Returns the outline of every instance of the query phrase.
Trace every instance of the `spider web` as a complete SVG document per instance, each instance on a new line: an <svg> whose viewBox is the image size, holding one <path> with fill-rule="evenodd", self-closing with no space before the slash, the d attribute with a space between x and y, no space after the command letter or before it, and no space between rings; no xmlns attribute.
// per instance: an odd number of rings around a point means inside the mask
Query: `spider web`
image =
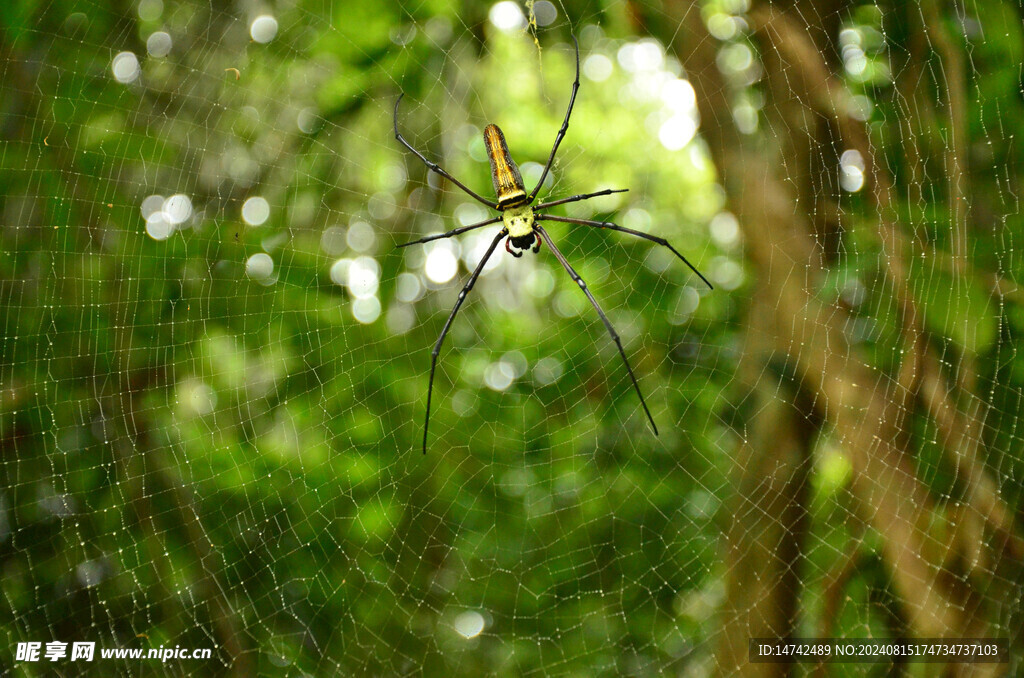
<svg viewBox="0 0 1024 678"><path fill-rule="evenodd" d="M1011 665L978 665L983 675L1020 671L1021 475L1020 245L1015 123L1020 117L1020 5L991 2L836 6L713 0L692 6L581 2L383 4L300 2L269 5L139 0L114 11L102 2L50 0L1 9L0 378L0 545L5 672L52 669L61 674L698 675L747 671L747 640L760 636L1009 637ZM427 455L419 454L431 349L462 287L500 226L395 251L395 245L493 216L427 169L393 140L392 109L400 91L402 135L476 192L491 196L482 127L499 123L529 187L537 181L566 107L574 72L570 30L579 37L582 81L571 123L539 200L620 187L630 191L560 207L552 213L614 222L666 238L716 284L712 292L666 249L628 235L566 224L544 224L615 325L661 434L653 436L625 369L598 316L547 248L517 260L497 249L453 324L438 362ZM17 643L57 641L125 648L213 648L213 659L26 662L15 657ZM876 675L888 666L847 664L843 674Z"/></svg>

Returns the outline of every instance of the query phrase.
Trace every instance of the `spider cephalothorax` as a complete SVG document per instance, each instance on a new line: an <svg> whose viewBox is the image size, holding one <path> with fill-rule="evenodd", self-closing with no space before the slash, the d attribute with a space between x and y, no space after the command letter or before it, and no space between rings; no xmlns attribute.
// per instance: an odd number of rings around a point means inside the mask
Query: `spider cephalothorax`
<svg viewBox="0 0 1024 678"><path fill-rule="evenodd" d="M467 187L410 145L399 132L397 117L402 94L395 103L394 130L396 139L415 155L431 170L447 179L476 200L500 212L500 216L400 245L401 247L450 237L491 224L502 223L502 228L495 236L462 291L433 349L422 447L425 454L434 375L441 346L460 307L503 237L506 250L518 259L527 248L539 253L542 238L556 258L592 304L616 345L652 428L657 436L657 428L641 392L616 331L582 279L568 262L539 222L546 221L576 224L619 231L652 241L668 248L711 288L706 278L663 238L619 226L613 223L550 215L540 211L555 206L625 191L629 189L607 189L587 194L582 194L534 205L534 201L549 172L560 144L567 131L572 110L580 83L579 76L580 69L578 43L573 35L576 55L576 75L564 121L556 136L549 158L534 189L527 194L519 169L511 157L503 134L496 124L488 125L484 131L484 140L492 171L492 179L497 201L488 200Z"/></svg>

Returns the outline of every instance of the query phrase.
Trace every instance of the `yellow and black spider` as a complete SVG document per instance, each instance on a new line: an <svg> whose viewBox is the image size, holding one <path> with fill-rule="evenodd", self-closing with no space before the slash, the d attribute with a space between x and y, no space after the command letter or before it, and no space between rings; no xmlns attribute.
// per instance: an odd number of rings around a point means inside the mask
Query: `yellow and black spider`
<svg viewBox="0 0 1024 678"><path fill-rule="evenodd" d="M403 247L450 237L498 222L503 224L467 282L447 320L433 349L423 439L423 451L425 455L434 375L440 349L457 313L501 239L508 236L504 248L517 259L528 249L539 252L543 238L559 262L581 289L595 309L617 347L655 435L658 431L627 358L617 333L583 280L568 262L539 222L544 221L563 222L619 231L643 238L668 248L679 258L711 289L711 284L686 258L664 239L606 222L549 215L539 211L555 206L620 192L629 189L608 189L532 205L550 169L559 146L568 129L570 117L580 83L579 48L574 35L576 73L568 106L563 123L557 134L548 160L534 189L527 195L519 169L511 157L503 134L497 125L491 124L484 129L484 139L492 171L492 181L498 200L491 201L474 192L410 145L401 135L398 128L398 109L404 93L399 96L394 108L394 130L396 139L433 171L450 181L477 201L502 213L497 217L399 245Z"/></svg>

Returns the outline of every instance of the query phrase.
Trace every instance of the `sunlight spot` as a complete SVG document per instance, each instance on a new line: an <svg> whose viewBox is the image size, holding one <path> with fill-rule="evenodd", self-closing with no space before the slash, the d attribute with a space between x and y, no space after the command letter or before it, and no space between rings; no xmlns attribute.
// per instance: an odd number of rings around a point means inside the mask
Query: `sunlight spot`
<svg viewBox="0 0 1024 678"><path fill-rule="evenodd" d="M716 12L707 19L706 24L709 32L716 38L723 41L732 39L737 34L737 23L734 17L722 12Z"/></svg>
<svg viewBox="0 0 1024 678"><path fill-rule="evenodd" d="M489 364L484 373L484 383L491 389L495 391L502 391L507 390L512 383L515 377L513 366L504 360Z"/></svg>
<svg viewBox="0 0 1024 678"><path fill-rule="evenodd" d="M391 29L389 36L391 41L396 45L403 46L411 43L415 38L417 34L417 27L413 24L406 24L408 25L396 26Z"/></svg>
<svg viewBox="0 0 1024 678"><path fill-rule="evenodd" d="M423 286L418 276L408 272L403 272L397 276L396 283L396 298L404 302L411 303L421 298L423 291Z"/></svg>
<svg viewBox="0 0 1024 678"><path fill-rule="evenodd" d="M126 84L134 81L140 76L140 65L137 57L133 52L127 51L119 53L113 58L111 68L116 81Z"/></svg>
<svg viewBox="0 0 1024 678"><path fill-rule="evenodd" d="M711 219L709 224L709 228L712 238L718 245L727 247L736 244L740 234L738 221L732 213L728 212L720 212Z"/></svg>
<svg viewBox="0 0 1024 678"><path fill-rule="evenodd" d="M583 310L583 306L586 302L586 299L581 299L578 291L574 294L568 290L555 294L553 306L557 314L564 318L569 318L579 316Z"/></svg>
<svg viewBox="0 0 1024 678"><path fill-rule="evenodd" d="M734 43L722 48L719 52L717 60L720 69L724 72L738 74L742 73L748 69L753 65L753 53L749 46L743 43Z"/></svg>
<svg viewBox="0 0 1024 678"><path fill-rule="evenodd" d="M505 0L494 5L489 12L489 18L492 24L500 30L507 32L524 28L526 24L526 20L518 4L509 0Z"/></svg>
<svg viewBox="0 0 1024 678"><path fill-rule="evenodd" d="M664 53L662 47L655 39L644 39L634 43L628 43L619 49L617 56L620 65L626 70L632 72L649 72L661 70L664 63Z"/></svg>
<svg viewBox="0 0 1024 678"><path fill-rule="evenodd" d="M659 140L666 149L672 151L682 150L694 137L697 129L696 124L689 115L677 114L665 121L659 131Z"/></svg>
<svg viewBox="0 0 1024 678"><path fill-rule="evenodd" d="M428 278L433 282L439 284L446 283L456 276L458 268L458 259L449 247L442 246L435 246L427 256L425 264L425 272Z"/></svg>
<svg viewBox="0 0 1024 678"><path fill-rule="evenodd" d="M867 67L868 61L863 51L858 50L851 50L845 61L845 69L850 75L855 77L863 75Z"/></svg>
<svg viewBox="0 0 1024 678"><path fill-rule="evenodd" d="M471 639L476 637L484 630L485 624L484 617L479 613L475 611L466 611L457 616L454 622L454 628L464 639Z"/></svg>
<svg viewBox="0 0 1024 678"><path fill-rule="evenodd" d="M529 364L525 356L520 351L510 351L503 356L501 362L510 368L513 379L518 379L524 374L529 366Z"/></svg>
<svg viewBox="0 0 1024 678"><path fill-rule="evenodd" d="M554 22L557 17L557 10L554 4L546 0L538 0L533 7L535 20L539 26L547 26Z"/></svg>
<svg viewBox="0 0 1024 678"><path fill-rule="evenodd" d="M540 385L545 386L552 384L559 380L563 373L563 368L561 362L551 356L540 359L534 366L533 371L533 377Z"/></svg>
<svg viewBox="0 0 1024 678"><path fill-rule="evenodd" d="M862 37L860 32L853 28L843 28L839 34L839 42L843 49L853 46L859 47L862 42Z"/></svg>
<svg viewBox="0 0 1024 678"><path fill-rule="evenodd" d="M461 417L466 417L472 415L477 411L479 404L479 397L475 390L468 390L460 389L452 396L451 405L454 412Z"/></svg>
<svg viewBox="0 0 1024 678"><path fill-rule="evenodd" d="M614 66L612 61L606 56L602 54L594 54L589 56L583 61L582 70L585 77L595 82L602 82L608 79L612 75Z"/></svg>
<svg viewBox="0 0 1024 678"><path fill-rule="evenodd" d="M482 259L496 234L496 232L488 228L484 228L472 235L463 249L462 259L468 269L474 269ZM505 257L501 256L500 251L496 251L487 262L483 270L482 275L486 276L505 261ZM501 250L500 243L498 249Z"/></svg>
<svg viewBox="0 0 1024 678"><path fill-rule="evenodd" d="M399 163L386 163L379 167L377 173L377 179L383 190L391 192L395 192L400 190L406 185L407 177L405 166Z"/></svg>
<svg viewBox="0 0 1024 678"><path fill-rule="evenodd" d="M347 287L350 293L357 298L368 298L376 295L379 287L380 266L373 257L360 256L348 266L346 280Z"/></svg>
<svg viewBox="0 0 1024 678"><path fill-rule="evenodd" d="M172 40L170 35L162 30L151 34L147 40L147 51L151 57L161 58L168 55L172 47Z"/></svg>
<svg viewBox="0 0 1024 678"><path fill-rule="evenodd" d="M540 178L542 172L545 167L537 162L527 161L520 166L521 174L527 187L531 190L535 187ZM554 182L554 171L550 170L545 178L542 190L549 190Z"/></svg>
<svg viewBox="0 0 1024 678"><path fill-rule="evenodd" d="M332 282L340 286L345 285L347 281L348 271L352 263L352 259L344 258L336 261L331 267L329 272L329 276Z"/></svg>
<svg viewBox="0 0 1024 678"><path fill-rule="evenodd" d="M696 111L696 93L691 83L685 79L678 78L667 81L663 86L661 92L661 97L666 106L676 111L684 113L691 114Z"/></svg>
<svg viewBox="0 0 1024 678"><path fill-rule="evenodd" d="M372 228L368 223L361 221L354 221L349 227L346 239L348 246L357 252L367 252L371 250L376 243L376 237Z"/></svg>
<svg viewBox="0 0 1024 678"><path fill-rule="evenodd" d="M484 207L474 202L463 202L458 205L453 212L456 220L460 226L467 226L485 220L488 214Z"/></svg>
<svg viewBox="0 0 1024 678"><path fill-rule="evenodd" d="M744 279L744 275L742 267L738 262L724 257L716 257L712 264L712 276L716 283L724 289L729 290L735 289L741 285Z"/></svg>
<svg viewBox="0 0 1024 678"><path fill-rule="evenodd" d="M269 235L261 240L260 245L265 252L270 253L288 241L289 235L287 231L282 231L272 235Z"/></svg>
<svg viewBox="0 0 1024 678"><path fill-rule="evenodd" d="M555 283L554 275L545 267L537 267L529 273L526 282L526 288L533 296L539 299L546 298L552 293Z"/></svg>
<svg viewBox="0 0 1024 678"><path fill-rule="evenodd" d="M468 153L472 159L478 162L487 162L488 160L485 143L481 135L477 133L477 128L470 126L465 126L464 130L468 127L472 127L473 131L472 135L468 136L466 139L465 145ZM428 183L436 190L438 186L432 183L434 175L430 174L428 177Z"/></svg>
<svg viewBox="0 0 1024 678"><path fill-rule="evenodd" d="M852 118L862 122L866 121L870 118L874 107L873 103L869 97L864 95L854 95L849 98L848 113Z"/></svg>
<svg viewBox="0 0 1024 678"><path fill-rule="evenodd" d="M352 304L352 312L355 319L362 324L370 324L376 321L379 317L381 313L381 305L378 299L374 296L356 299Z"/></svg>
<svg viewBox="0 0 1024 678"><path fill-rule="evenodd" d="M321 247L325 254L336 256L345 251L346 245L346 232L344 228L334 225L326 228L322 234L320 243Z"/></svg>
<svg viewBox="0 0 1024 678"><path fill-rule="evenodd" d="M674 309L668 316L669 323L673 325L680 325L686 322L696 310L699 306L700 298L699 293L693 288L689 286L684 286L679 292Z"/></svg>
<svg viewBox="0 0 1024 678"><path fill-rule="evenodd" d="M393 195L387 192L379 192L372 195L368 201L367 208L372 218L379 220L386 220L393 216L396 210L395 199Z"/></svg>
<svg viewBox="0 0 1024 678"><path fill-rule="evenodd" d="M298 112L296 119L296 123L299 130L305 134L311 134L316 130L319 120L319 116L316 107L305 107Z"/></svg>
<svg viewBox="0 0 1024 678"><path fill-rule="evenodd" d="M198 379L188 379L179 384L179 401L192 415L203 416L211 413L215 410L217 403L217 397L214 389L204 382Z"/></svg>
<svg viewBox="0 0 1024 678"><path fill-rule="evenodd" d="M652 217L648 211L639 207L631 207L623 214L621 224L625 227L646 232L650 230L652 223Z"/></svg>
<svg viewBox="0 0 1024 678"><path fill-rule="evenodd" d="M412 327L415 321L415 315L412 309L406 304L391 304L386 315L386 321L388 329L392 334L398 335L407 333Z"/></svg>
<svg viewBox="0 0 1024 678"><path fill-rule="evenodd" d="M264 281L270 278L274 269L274 262L270 255L263 253L257 253L248 258L246 262L245 269L246 275L250 278L258 282Z"/></svg>
<svg viewBox="0 0 1024 678"><path fill-rule="evenodd" d="M164 196L158 194L154 194L146 197L141 204L141 211L143 218L148 219L155 213L162 210L165 200Z"/></svg>
<svg viewBox="0 0 1024 678"><path fill-rule="evenodd" d="M85 588L91 588L100 584L103 578L104 568L101 562L97 560L90 560L79 564L76 568L76 578L79 585Z"/></svg>
<svg viewBox="0 0 1024 678"><path fill-rule="evenodd" d="M841 296L844 301L851 306L855 307L860 305L867 299L868 291L864 284L858 278L853 278L845 283L841 292Z"/></svg>
<svg viewBox="0 0 1024 678"><path fill-rule="evenodd" d="M163 9L163 4L162 0L140 0L137 9L137 14L142 21L156 21L162 15Z"/></svg>
<svg viewBox="0 0 1024 678"><path fill-rule="evenodd" d="M842 153L840 161L840 183L843 189L849 192L857 192L863 187L865 180L864 174L865 168L863 158L857 149L849 149Z"/></svg>
<svg viewBox="0 0 1024 678"><path fill-rule="evenodd" d="M250 33L253 40L259 43L265 44L270 42L276 36L278 29L278 25L277 21L273 16L267 15L262 15L254 19L250 27Z"/></svg>
<svg viewBox="0 0 1024 678"><path fill-rule="evenodd" d="M160 241L168 239L174 230L174 226L168 221L165 213L161 210L151 213L146 222L146 231L149 236L155 240Z"/></svg>
<svg viewBox="0 0 1024 678"><path fill-rule="evenodd" d="M732 109L733 119L739 131L744 134L752 134L757 131L759 118L758 112L753 106L746 102L741 102Z"/></svg>
<svg viewBox="0 0 1024 678"><path fill-rule="evenodd" d="M248 224L254 226L258 226L264 223L268 219L270 211L269 203L262 197L257 196L248 199L243 203L242 212L242 218Z"/></svg>
<svg viewBox="0 0 1024 678"><path fill-rule="evenodd" d="M652 39L643 39L638 43L634 59L638 70L649 71L655 71L660 70L664 62L664 53L660 44L656 41Z"/></svg>
<svg viewBox="0 0 1024 678"><path fill-rule="evenodd" d="M628 43L619 48L617 55L617 59L620 65L627 71L632 72L636 70L635 59L636 45L633 43Z"/></svg>
<svg viewBox="0 0 1024 678"><path fill-rule="evenodd" d="M167 221L173 225L178 225L188 220L193 215L193 208L189 197L183 194L177 194L168 198L162 203L162 210L166 217Z"/></svg>

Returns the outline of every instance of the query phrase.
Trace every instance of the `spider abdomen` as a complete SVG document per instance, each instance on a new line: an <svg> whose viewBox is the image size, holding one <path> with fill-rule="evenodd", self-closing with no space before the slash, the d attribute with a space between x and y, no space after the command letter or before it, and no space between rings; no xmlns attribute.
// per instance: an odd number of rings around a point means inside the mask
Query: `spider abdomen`
<svg viewBox="0 0 1024 678"><path fill-rule="evenodd" d="M484 129L484 140L492 171L492 180L498 200L498 208L502 210L522 203L527 200L527 195L519 169L511 157L503 133L497 125L491 124Z"/></svg>

